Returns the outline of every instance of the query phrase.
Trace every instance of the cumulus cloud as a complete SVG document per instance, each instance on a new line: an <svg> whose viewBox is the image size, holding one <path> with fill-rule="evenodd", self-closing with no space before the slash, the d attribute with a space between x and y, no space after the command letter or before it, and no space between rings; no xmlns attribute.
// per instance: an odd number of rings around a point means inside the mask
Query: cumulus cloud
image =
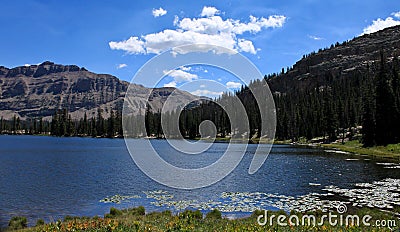
<svg viewBox="0 0 400 232"><path fill-rule="evenodd" d="M130 54L134 54L145 53L144 44L146 44L137 37L131 37L127 40L122 41L118 42L113 42L112 40L109 44L110 48L114 50L123 50Z"/></svg>
<svg viewBox="0 0 400 232"><path fill-rule="evenodd" d="M361 35L373 33L383 29L386 28L398 25L400 25L400 21L396 20L391 17L387 17L387 18L383 20L384 19L378 18L377 20L373 20L372 24L363 29L363 33ZM395 14L397 14L396 12Z"/></svg>
<svg viewBox="0 0 400 232"><path fill-rule="evenodd" d="M400 18L400 11L398 12L394 12L390 15L392 15L397 18Z"/></svg>
<svg viewBox="0 0 400 232"><path fill-rule="evenodd" d="M117 67L117 69L119 69L124 68L128 66L127 64L122 63L121 65L120 63Z"/></svg>
<svg viewBox="0 0 400 232"><path fill-rule="evenodd" d="M242 85L243 84L236 82L230 81L226 83L227 88L236 89L241 87Z"/></svg>
<svg viewBox="0 0 400 232"><path fill-rule="evenodd" d="M153 8L152 13L154 17L159 17L164 15L167 14L167 10L164 9L160 7L159 9L154 9Z"/></svg>
<svg viewBox="0 0 400 232"><path fill-rule="evenodd" d="M250 15L248 22L243 22L239 20L229 18L225 19L218 15L219 10L214 7L204 7L203 12L206 17L194 18L184 18L180 19L176 16L174 20L175 29L167 29L154 33L143 35L139 37L133 36L126 40L117 42L113 41L109 42L110 48L114 50L122 50L130 54L158 54L164 51L177 46L192 44L206 44L219 46L227 48L226 53L230 49L236 52L244 52L256 54L258 50L254 46L252 41L238 37L246 33L256 34L264 29L282 27L286 21L286 17L282 15L273 15L266 18L262 17L258 18Z"/></svg>
<svg viewBox="0 0 400 232"><path fill-rule="evenodd" d="M164 75L170 76L173 77L174 81L177 82L191 81L199 78L198 77L196 74L194 74L190 73L183 70L177 69L179 70L165 70L163 71Z"/></svg>
<svg viewBox="0 0 400 232"><path fill-rule="evenodd" d="M223 94L223 92L209 91L211 90L203 89L200 89L196 90L192 92L191 93L191 94L199 96L219 96Z"/></svg>
<svg viewBox="0 0 400 232"><path fill-rule="evenodd" d="M241 39L239 39L238 42L238 47L240 51L247 52L252 54L256 54L256 50L253 45L252 41Z"/></svg>
<svg viewBox="0 0 400 232"><path fill-rule="evenodd" d="M202 17L210 17L216 15L217 15L221 12L216 8L214 7L204 6L202 11L201 14Z"/></svg>

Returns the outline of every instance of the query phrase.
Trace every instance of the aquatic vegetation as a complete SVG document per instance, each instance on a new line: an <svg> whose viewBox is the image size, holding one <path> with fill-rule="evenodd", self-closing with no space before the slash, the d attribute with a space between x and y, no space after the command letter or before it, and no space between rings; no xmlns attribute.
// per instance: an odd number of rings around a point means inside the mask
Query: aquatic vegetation
<svg viewBox="0 0 400 232"><path fill-rule="evenodd" d="M400 206L400 179L395 179L388 178L381 181L376 181L372 183L357 183L355 186L359 188L351 189L342 189L336 186L326 186L323 190L342 196L347 197L352 205L353 206L361 207L366 206L371 208L388 209L392 209L396 206Z"/></svg>
<svg viewBox="0 0 400 232"><path fill-rule="evenodd" d="M107 197L103 199L102 199L98 202L107 203L114 203L119 204L123 201L129 200L130 199L134 199L141 198L141 197L137 195L128 196L118 195L118 194L111 197Z"/></svg>
<svg viewBox="0 0 400 232"><path fill-rule="evenodd" d="M400 207L400 179L392 179L389 178L371 183L356 183L352 189L342 188L333 185L325 186L320 189L326 193L311 193L299 196L288 196L276 193L250 192L222 192L218 198L213 200L203 201L192 199L184 199L180 200L176 199L174 195L164 190L144 191L144 196L123 196L117 195L108 199L107 201L101 200L104 202L128 200L134 198L139 198L148 199L149 204L162 208L171 210L174 212L178 212L189 209L194 209L207 212L215 209L225 214L230 213L250 213L262 209L268 209L283 210L287 212L293 211L300 212L320 211L324 213L332 210L335 211L339 205L344 204L350 207L367 207L388 210L392 210L396 207ZM309 183L309 185L318 187L321 184L315 183ZM342 200L337 201L338 197Z"/></svg>

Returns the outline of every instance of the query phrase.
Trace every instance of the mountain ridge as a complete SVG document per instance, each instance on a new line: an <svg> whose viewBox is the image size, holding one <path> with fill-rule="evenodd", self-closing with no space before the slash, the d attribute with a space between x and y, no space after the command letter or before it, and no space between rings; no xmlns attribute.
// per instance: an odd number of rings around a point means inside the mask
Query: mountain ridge
<svg viewBox="0 0 400 232"><path fill-rule="evenodd" d="M11 119L14 115L22 119L42 117L46 120L49 120L56 109L66 108L70 113L72 118L82 118L86 112L89 117L96 114L98 107L104 111L104 116L107 117L111 110L122 110L124 97L130 83L108 74L98 74L76 65L66 65L56 64L50 61L46 61L38 65L20 66L12 68L0 66L0 117L7 119ZM142 85L132 83L131 89L135 94L133 103L137 106L136 114L144 112L148 103L152 110L156 111L160 109L168 96L175 90L182 99L175 98L174 103L179 104L183 99L196 100L197 97L185 91L170 87L156 88L147 88ZM152 95L150 101L144 98L148 95Z"/></svg>
<svg viewBox="0 0 400 232"><path fill-rule="evenodd" d="M356 72L365 72L370 69L373 75L376 71L375 64L380 61L382 52L389 61L395 57L400 57L400 26L395 26L383 29L374 33L362 35L345 42L332 45L328 48L322 49L305 56L294 64L292 68L281 74L267 76L267 80L271 90L280 93L289 91L296 88L313 88L322 86L326 81L323 79L330 78L347 77L352 75Z"/></svg>

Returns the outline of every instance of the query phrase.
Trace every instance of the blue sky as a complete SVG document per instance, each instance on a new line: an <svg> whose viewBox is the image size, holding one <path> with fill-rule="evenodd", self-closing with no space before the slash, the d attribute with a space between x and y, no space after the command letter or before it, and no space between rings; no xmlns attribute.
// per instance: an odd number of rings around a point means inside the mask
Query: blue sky
<svg viewBox="0 0 400 232"><path fill-rule="evenodd" d="M328 46L333 43L350 39L365 32L369 33L391 25L400 24L400 7L398 0L348 1L339 0L331 1L318 1L314 0L302 1L269 1L265 0L247 1L243 0L237 1L104 1L24 1L2 1L2 13L0 17L1 34L0 39L0 65L10 67L40 63L47 60L63 64L76 64L97 73L106 73L114 75L124 80L130 81L138 69L158 53L167 48L169 44L183 44L189 41L210 41L227 46L241 53L253 62L263 74L281 71L282 67L291 66L305 54ZM186 68L181 72L183 79L177 75L166 78L162 85L179 86L185 82L185 76L191 80L204 76L235 88L238 82L216 70L198 67ZM200 87L189 91L210 96L220 93L213 90L207 95ZM175 43L168 42L168 38L176 39Z"/></svg>

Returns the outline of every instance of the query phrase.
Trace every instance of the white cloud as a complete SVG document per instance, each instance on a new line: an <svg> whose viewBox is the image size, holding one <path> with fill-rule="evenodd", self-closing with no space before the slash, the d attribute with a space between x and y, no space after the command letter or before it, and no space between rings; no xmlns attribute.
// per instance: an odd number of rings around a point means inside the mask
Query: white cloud
<svg viewBox="0 0 400 232"><path fill-rule="evenodd" d="M167 11L164 9L160 7L159 9L154 9L153 8L152 13L154 17L159 17L164 15L167 14Z"/></svg>
<svg viewBox="0 0 400 232"><path fill-rule="evenodd" d="M242 22L239 20L229 18L224 19L216 15L219 11L214 7L205 7L208 17L202 18L184 18L180 20L176 15L174 21L175 29L167 29L154 33L143 35L141 37L133 36L126 40L118 42L110 41L109 45L112 50L123 50L130 54L158 54L171 48L178 46L192 44L204 44L220 46L238 52L247 52L255 55L258 50L254 46L252 41L237 37L245 33L250 33L254 34L259 32L264 29L282 27L286 20L286 17L281 15L272 15L267 18L250 16L248 22ZM218 52L229 52L228 50ZM216 10L213 11L209 10L212 8ZM182 53L186 51L177 51Z"/></svg>
<svg viewBox="0 0 400 232"><path fill-rule="evenodd" d="M210 91L210 90L203 89L200 89L196 90L192 92L191 93L191 94L199 96L219 96L223 94L223 92Z"/></svg>
<svg viewBox="0 0 400 232"><path fill-rule="evenodd" d="M151 53L158 54L170 48L182 45L195 44L210 44L229 48L234 49L236 42L230 34L217 34L213 35L191 31L186 31L170 30L168 29L161 32L152 34L144 35L143 40L147 42L145 42L146 52ZM143 46L143 50L145 49Z"/></svg>
<svg viewBox="0 0 400 232"><path fill-rule="evenodd" d="M236 89L241 87L242 85L243 84L236 82L230 81L226 83L227 88L229 88Z"/></svg>
<svg viewBox="0 0 400 232"><path fill-rule="evenodd" d="M201 14L202 17L210 17L216 15L217 15L221 12L216 8L214 7L204 6L202 11Z"/></svg>
<svg viewBox="0 0 400 232"><path fill-rule="evenodd" d="M174 79L170 82L163 85L165 87L175 87L179 84L185 82L196 80L199 78L197 74L193 74L188 71L193 71L192 67L182 66L178 68L180 69L172 70L164 70L163 73L165 76L169 76L173 78Z"/></svg>
<svg viewBox="0 0 400 232"><path fill-rule="evenodd" d="M144 42L138 39L140 38L137 37L131 37L127 40L126 40L119 42L112 42L114 41L109 42L109 45L112 50L123 50L130 54L135 54L144 53L146 52L144 48Z"/></svg>
<svg viewBox="0 0 400 232"><path fill-rule="evenodd" d="M122 63L121 65L120 63L117 67L117 69L119 69L124 68L128 66L127 64Z"/></svg>
<svg viewBox="0 0 400 232"><path fill-rule="evenodd" d="M198 87L202 88L205 88L207 86L203 84Z"/></svg>
<svg viewBox="0 0 400 232"><path fill-rule="evenodd" d="M238 42L238 46L240 50L240 51L247 52L252 54L256 54L256 49L254 47L252 42L248 40L243 39L239 39Z"/></svg>
<svg viewBox="0 0 400 232"><path fill-rule="evenodd" d="M199 78L198 77L196 74L193 74L179 69L177 70L165 70L163 71L164 75L170 76L174 78L174 81L178 83L179 82L191 81Z"/></svg>
<svg viewBox="0 0 400 232"><path fill-rule="evenodd" d="M241 23L240 21L236 20L234 22L234 26L233 31L237 34L242 34L246 32L254 33L258 33L259 32L264 28L273 28L282 27L286 20L286 17L281 15L274 15L267 17L269 18L260 17L262 18L257 18L251 15L250 16L250 22L248 23Z"/></svg>
<svg viewBox="0 0 400 232"><path fill-rule="evenodd" d="M308 35L309 38L315 40L323 40L324 38L312 35Z"/></svg>
<svg viewBox="0 0 400 232"><path fill-rule="evenodd" d="M394 12L390 15L392 15L397 18L400 18L400 11L398 12Z"/></svg>
<svg viewBox="0 0 400 232"><path fill-rule="evenodd" d="M363 33L361 35L373 33L383 29L386 28L398 25L400 25L400 21L396 20L391 17L387 17L385 20L378 18L377 20L373 20L372 24L363 29Z"/></svg>
<svg viewBox="0 0 400 232"><path fill-rule="evenodd" d="M176 87L177 85L178 84L174 81L171 81L171 82L164 84L163 87Z"/></svg>

